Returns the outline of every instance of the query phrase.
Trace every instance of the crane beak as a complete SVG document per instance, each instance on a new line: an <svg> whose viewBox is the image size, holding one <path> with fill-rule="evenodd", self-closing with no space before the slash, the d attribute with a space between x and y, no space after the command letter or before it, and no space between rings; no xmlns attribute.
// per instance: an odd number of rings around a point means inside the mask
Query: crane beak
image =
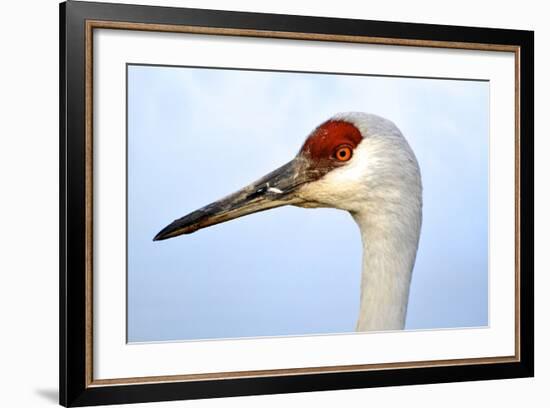
<svg viewBox="0 0 550 408"><path fill-rule="evenodd" d="M300 201L295 193L301 185L313 180L315 175L307 171L307 160L299 156L253 183L226 197L205 206L174 221L163 229L154 237L154 241L164 240L184 234L189 234L203 228L228 221L257 212L281 206L299 203Z"/></svg>

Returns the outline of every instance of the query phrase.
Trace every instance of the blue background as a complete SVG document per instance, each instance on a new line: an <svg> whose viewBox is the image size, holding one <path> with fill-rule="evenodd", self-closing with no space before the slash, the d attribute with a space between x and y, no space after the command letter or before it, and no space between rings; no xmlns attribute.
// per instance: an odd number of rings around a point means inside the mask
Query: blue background
<svg viewBox="0 0 550 408"><path fill-rule="evenodd" d="M340 111L363 111L378 114L394 121L411 144L421 167L424 190L423 227L412 281L406 329L423 329L483 326L488 324L488 170L489 82L202 69L129 65L128 70L128 341L155 341L353 332L358 314L361 264L361 243L358 229L347 212L329 209L305 209L285 207L259 213L167 241L153 242L152 237L172 220L240 188L293 158L311 129Z"/></svg>

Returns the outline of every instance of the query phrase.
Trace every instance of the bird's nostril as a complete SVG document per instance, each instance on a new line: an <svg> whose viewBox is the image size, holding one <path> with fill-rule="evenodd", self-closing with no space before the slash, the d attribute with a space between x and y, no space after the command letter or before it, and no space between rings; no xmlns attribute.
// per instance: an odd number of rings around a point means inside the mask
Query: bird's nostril
<svg viewBox="0 0 550 408"><path fill-rule="evenodd" d="M247 199L253 199L258 197L266 193L267 189L267 186L263 186L259 188L258 189L247 196Z"/></svg>

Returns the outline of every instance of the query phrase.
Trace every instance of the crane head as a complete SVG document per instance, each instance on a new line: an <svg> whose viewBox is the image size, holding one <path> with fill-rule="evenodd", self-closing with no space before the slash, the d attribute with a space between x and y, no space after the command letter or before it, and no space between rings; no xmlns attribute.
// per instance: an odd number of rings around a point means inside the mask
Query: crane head
<svg viewBox="0 0 550 408"><path fill-rule="evenodd" d="M392 122L374 115L353 112L335 115L312 131L294 159L284 165L236 192L190 213L174 221L163 229L154 237L155 241L171 238L257 212L286 205L292 205L309 208L328 207L346 210L352 213L359 212L382 196L398 192L391 188L407 183L420 186L420 175L414 154L397 128Z"/></svg>

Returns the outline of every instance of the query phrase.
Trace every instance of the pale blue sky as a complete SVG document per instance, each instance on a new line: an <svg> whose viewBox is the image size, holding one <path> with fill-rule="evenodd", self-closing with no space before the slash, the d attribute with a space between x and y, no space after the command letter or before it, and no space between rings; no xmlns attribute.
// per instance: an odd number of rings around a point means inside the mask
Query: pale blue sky
<svg viewBox="0 0 550 408"><path fill-rule="evenodd" d="M489 82L246 71L129 65L128 70L128 341L154 341L353 332L358 312L361 263L361 245L358 229L349 214L339 210L285 207L259 213L167 241L153 242L152 237L171 221L237 189L292 159L311 130L332 115L342 111L363 111L384 116L396 123L414 150L421 168L424 190L423 226L411 289L406 329L423 329L484 326L488 324L488 188Z"/></svg>

